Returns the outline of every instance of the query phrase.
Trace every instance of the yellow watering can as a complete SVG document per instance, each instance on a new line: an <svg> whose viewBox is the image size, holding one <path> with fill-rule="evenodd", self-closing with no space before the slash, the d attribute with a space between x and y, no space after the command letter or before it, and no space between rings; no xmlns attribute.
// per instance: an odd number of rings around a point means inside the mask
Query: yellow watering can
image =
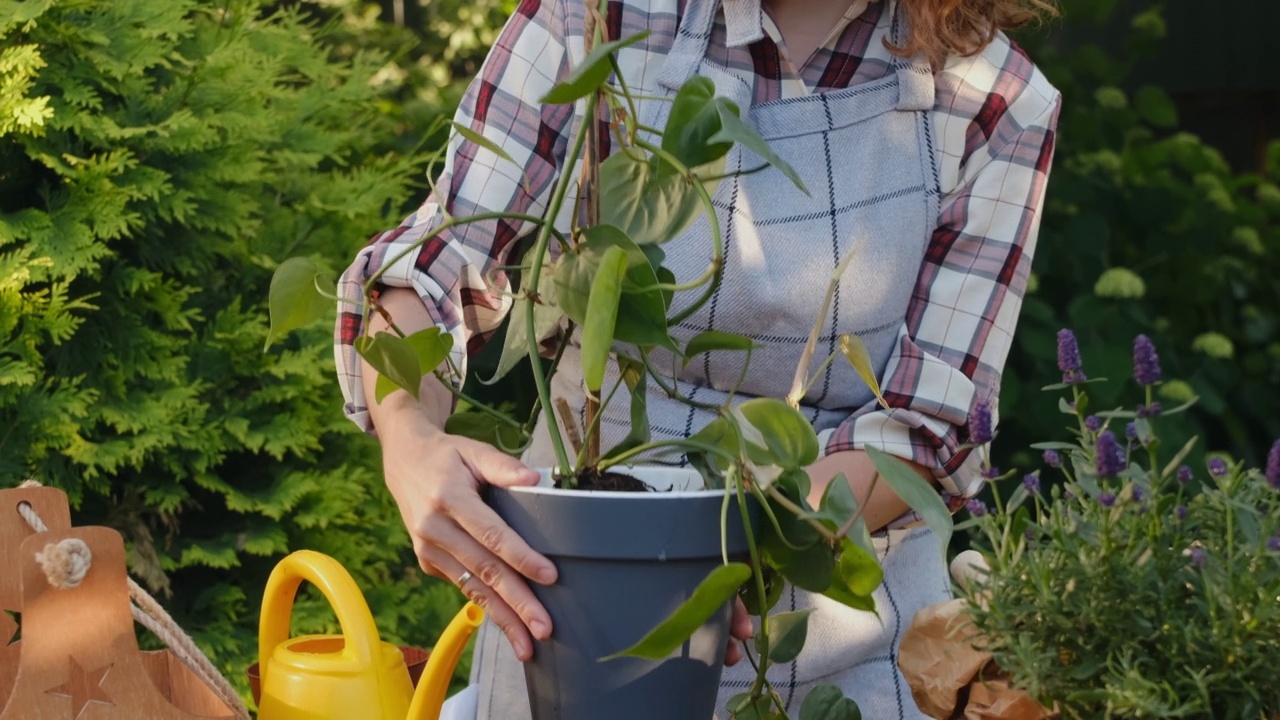
<svg viewBox="0 0 1280 720"><path fill-rule="evenodd" d="M366 602L349 573L335 560L323 554L305 550L293 553L279 563L268 580L260 619L259 664L261 683L260 720L437 720L453 670L467 642L484 617L481 607L469 602L450 622L431 654L415 693L400 649L381 640ZM335 611L343 634L288 637L295 593L304 579L319 588Z"/></svg>

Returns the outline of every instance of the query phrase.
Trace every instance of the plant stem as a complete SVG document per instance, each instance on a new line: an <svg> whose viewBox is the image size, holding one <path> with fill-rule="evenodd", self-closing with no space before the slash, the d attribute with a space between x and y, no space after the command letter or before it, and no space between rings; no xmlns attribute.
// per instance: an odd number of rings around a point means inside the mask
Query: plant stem
<svg viewBox="0 0 1280 720"><path fill-rule="evenodd" d="M675 447L686 448L714 454L724 459L733 460L733 456L718 447L691 440L686 437L681 439L661 440L641 444L608 458L602 458L596 465L598 469L602 470L621 463L629 459L645 452L666 447Z"/></svg>
<svg viewBox="0 0 1280 720"><path fill-rule="evenodd" d="M831 275L825 297L821 305L814 325L811 329L810 334L797 367L793 380L792 388L786 399L792 407L798 407L799 402L806 392L806 382L808 375L808 366L812 359L821 330L828 313L841 277L855 256L855 251L850 250L845 256Z"/></svg>
<svg viewBox="0 0 1280 720"><path fill-rule="evenodd" d="M757 593L762 602L767 597L759 554L750 520L743 488L743 478L741 473L731 473L731 479L737 495L739 509L747 541ZM758 636L761 660L756 680L750 691L751 697L756 697L764 684L769 664L768 612L762 612L760 616L760 628Z"/></svg>
<svg viewBox="0 0 1280 720"><path fill-rule="evenodd" d="M565 479L571 478L572 468L558 424L551 412L552 405L548 380L540 370L539 340L536 332L535 304L531 302L526 305L525 318L530 359L536 388L540 403L548 416L547 428L557 460L557 475ZM552 221L542 223L534 247L528 286L537 289L552 230ZM571 168L582 154L587 135L592 132L598 95L592 93L587 100L587 108L582 126L564 166ZM572 175L568 172L562 172L546 212L546 218L556 218L560 212Z"/></svg>

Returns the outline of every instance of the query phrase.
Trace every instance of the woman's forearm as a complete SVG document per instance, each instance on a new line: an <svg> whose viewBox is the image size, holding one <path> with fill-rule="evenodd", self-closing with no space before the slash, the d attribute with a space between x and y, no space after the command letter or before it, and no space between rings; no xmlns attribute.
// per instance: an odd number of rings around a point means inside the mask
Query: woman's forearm
<svg viewBox="0 0 1280 720"><path fill-rule="evenodd" d="M442 430L452 404L451 394L434 374L424 376L420 387L419 400L415 401L407 392L395 391L378 403L375 398L378 372L362 359L362 382L372 424L379 435L411 428L419 432ZM401 331L408 335L435 325L423 302L414 291L407 288L388 288L382 292L379 301ZM380 313L373 313L370 320L369 335L390 330L388 323Z"/></svg>
<svg viewBox="0 0 1280 720"><path fill-rule="evenodd" d="M873 482L877 472L873 462L866 452L858 450L848 450L827 455L808 467L812 485L808 500L813 507L817 508L824 493L832 480L843 473L863 511L863 518L871 532L879 530L908 511L909 507L889 486L882 478ZM908 462L909 466L932 484L936 484L936 480L930 471L923 466Z"/></svg>

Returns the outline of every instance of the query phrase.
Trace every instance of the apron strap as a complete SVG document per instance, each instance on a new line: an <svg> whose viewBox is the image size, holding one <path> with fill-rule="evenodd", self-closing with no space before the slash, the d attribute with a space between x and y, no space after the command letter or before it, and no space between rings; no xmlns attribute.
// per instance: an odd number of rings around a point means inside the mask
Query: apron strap
<svg viewBox="0 0 1280 720"><path fill-rule="evenodd" d="M671 91L676 91L687 81L696 75L706 52L720 2L716 0L688 0L683 16L672 46L665 59L658 77L659 84ZM759 8L759 0L726 0L729 5L753 3Z"/></svg>
<svg viewBox="0 0 1280 720"><path fill-rule="evenodd" d="M899 89L899 97L897 109L903 111L921 111L930 110L935 106L936 90L932 68L927 59L921 57L903 58L895 55L893 62L897 74ZM887 11L891 13L890 41L900 47L906 31L906 22L901 6L902 0L882 0L888 3Z"/></svg>

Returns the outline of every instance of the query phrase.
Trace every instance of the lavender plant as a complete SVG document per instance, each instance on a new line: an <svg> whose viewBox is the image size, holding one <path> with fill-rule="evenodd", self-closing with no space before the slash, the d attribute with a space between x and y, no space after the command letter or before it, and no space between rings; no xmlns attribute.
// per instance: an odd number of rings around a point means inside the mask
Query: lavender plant
<svg viewBox="0 0 1280 720"><path fill-rule="evenodd" d="M1223 457L1212 457L1199 472L1184 463L1196 439L1163 460L1157 429L1161 417L1184 411L1189 404L1164 411L1152 398L1160 379L1159 358L1152 340L1140 334L1134 342L1134 378L1142 400L1134 406L1089 414L1088 384L1104 381L1087 379L1074 334L1064 329L1059 335L1059 363L1063 381L1044 389L1061 394L1059 408L1071 419L1074 441L1040 443L1045 467L1026 476L1003 498L1001 483L993 483L994 509L975 501L963 526L973 526L991 567L986 581L963 588L978 633L975 641L989 651L1017 685L1067 718L1129 717L1251 719L1280 717L1280 689L1274 661L1280 656L1280 440L1272 447L1263 471ZM1060 475L1060 485L1046 482Z"/></svg>

